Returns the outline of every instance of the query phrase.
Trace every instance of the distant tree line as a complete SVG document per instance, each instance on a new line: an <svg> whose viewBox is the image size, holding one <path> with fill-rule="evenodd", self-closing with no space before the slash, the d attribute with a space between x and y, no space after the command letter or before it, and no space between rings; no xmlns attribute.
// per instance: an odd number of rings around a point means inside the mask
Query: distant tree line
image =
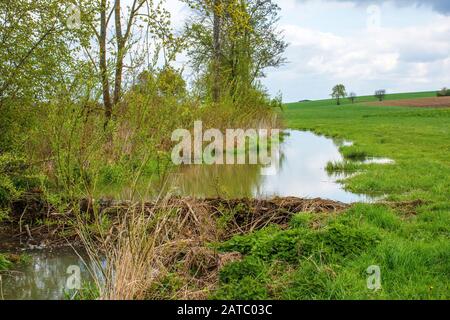
<svg viewBox="0 0 450 320"><path fill-rule="evenodd" d="M342 99L346 98L350 99L349 100L352 104L356 102L358 95L354 92L350 92L348 95L345 85L341 84L335 85L332 89L331 97L336 100L336 104L341 106L341 103ZM385 99L386 95L386 90L382 89L378 90L376 90L374 96L377 100L382 101Z"/></svg>

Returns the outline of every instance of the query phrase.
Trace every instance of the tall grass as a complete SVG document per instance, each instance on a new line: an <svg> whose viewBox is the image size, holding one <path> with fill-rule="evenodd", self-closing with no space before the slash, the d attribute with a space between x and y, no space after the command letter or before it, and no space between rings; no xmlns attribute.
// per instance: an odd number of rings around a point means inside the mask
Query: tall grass
<svg viewBox="0 0 450 320"><path fill-rule="evenodd" d="M217 240L218 233L213 219L201 205L181 199L160 198L151 204L138 203L116 208L119 215L116 222L105 228L102 215L108 214L94 209L94 222L88 223L83 215L78 216L77 225L79 234L91 260L99 272L92 272L101 299L115 300L146 299L205 298L216 283L218 256L214 250L207 247L207 243Z"/></svg>

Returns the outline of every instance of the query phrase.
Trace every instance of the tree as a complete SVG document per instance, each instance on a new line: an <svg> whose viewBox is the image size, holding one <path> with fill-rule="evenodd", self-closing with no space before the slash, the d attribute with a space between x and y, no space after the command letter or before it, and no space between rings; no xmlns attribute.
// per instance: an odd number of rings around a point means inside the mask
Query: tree
<svg viewBox="0 0 450 320"><path fill-rule="evenodd" d="M386 95L386 90L382 89L375 91L375 96L380 102L384 100Z"/></svg>
<svg viewBox="0 0 450 320"><path fill-rule="evenodd" d="M356 93L352 92L351 92L348 97L352 104L354 103L357 97Z"/></svg>
<svg viewBox="0 0 450 320"><path fill-rule="evenodd" d="M333 86L331 97L332 95L332 98L336 99L337 105L340 105L340 100L341 98L345 98L347 95L345 86L343 84L339 84L334 87Z"/></svg>
<svg viewBox="0 0 450 320"><path fill-rule="evenodd" d="M98 71L101 87L105 116L105 127L112 116L114 107L120 102L124 86L124 73L125 61L127 69L131 71L131 78L140 73L139 69L144 63L145 55L149 55L150 39L154 40L155 52L161 48L156 43L158 39L169 47L174 38L170 31L169 14L162 6L161 2L156 4L151 0L136 0L130 1L130 6L123 6L120 0L101 0L97 4L86 0L79 6L83 14L84 22L89 25L98 46L93 48L90 43L84 45L84 49L94 68ZM114 25L111 32L110 25L114 18ZM137 50L132 52L133 47Z"/></svg>
<svg viewBox="0 0 450 320"><path fill-rule="evenodd" d="M259 79L265 76L264 71L270 67L277 67L285 62L283 54L287 46L281 34L277 29L279 7L271 0L184 0L193 10L195 14L191 17L186 29L186 33L192 45L187 51L192 60L192 66L202 77L208 79L204 83L212 84L212 88L206 88L205 96L211 96L214 101L225 92L231 96L235 97L247 91L248 87L255 87Z"/></svg>
<svg viewBox="0 0 450 320"><path fill-rule="evenodd" d="M450 90L445 87L443 88L439 91L437 92L437 96L440 97L450 96Z"/></svg>
<svg viewBox="0 0 450 320"><path fill-rule="evenodd" d="M17 146L24 145L22 140L27 140L26 130L31 124L31 114L37 111L40 104L48 102L58 93L62 91L68 96L74 92L72 84L76 81L79 70L76 65L78 54L76 40L85 38L85 29L81 28L73 29L69 27L70 12L65 4L58 0L1 0L0 5L0 147L0 154Z"/></svg>
<svg viewBox="0 0 450 320"><path fill-rule="evenodd" d="M220 43L221 21L221 16L220 12L221 4L221 0L214 0L213 15L213 59L214 63L213 68L213 82L212 95L213 101L217 103L219 101L220 93L220 69L221 47Z"/></svg>
<svg viewBox="0 0 450 320"><path fill-rule="evenodd" d="M55 0L37 0L33 1L21 0L2 0L0 6L0 109L7 101L19 105L24 104L23 100L48 99L49 94L54 93L54 88L58 86L73 61L70 42L74 40L74 35L79 31L71 30L67 27L68 16L66 6Z"/></svg>

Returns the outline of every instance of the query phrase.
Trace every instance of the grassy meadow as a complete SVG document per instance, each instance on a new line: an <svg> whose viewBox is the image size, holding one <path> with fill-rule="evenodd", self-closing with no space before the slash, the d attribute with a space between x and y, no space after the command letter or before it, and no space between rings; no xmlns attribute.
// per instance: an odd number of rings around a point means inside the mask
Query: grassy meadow
<svg viewBox="0 0 450 320"><path fill-rule="evenodd" d="M361 97L352 105L349 101L339 107L333 100L316 101L286 104L284 113L285 125L293 129L309 130L332 137L345 139L355 143L351 146L342 147L341 151L347 159L356 159L366 156L386 157L395 160L395 164L384 164L356 165L351 162L345 162L336 168L359 172L343 182L349 191L385 197L379 203L365 204L356 204L343 213L335 216L302 214L295 215L288 230L270 227L248 235L236 237L218 247L225 252L238 251L245 255L244 260L227 265L221 272L221 285L214 297L232 299L416 299L450 299L450 109L429 109L367 106L363 103L375 100L369 97ZM367 284L367 268L373 265L380 267L381 290L369 290ZM388 95L387 100L433 96L428 92L420 93Z"/></svg>

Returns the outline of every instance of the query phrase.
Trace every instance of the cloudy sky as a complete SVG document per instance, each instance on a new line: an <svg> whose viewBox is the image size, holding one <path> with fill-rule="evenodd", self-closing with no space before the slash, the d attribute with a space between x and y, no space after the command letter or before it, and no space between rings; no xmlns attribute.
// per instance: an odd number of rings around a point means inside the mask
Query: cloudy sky
<svg viewBox="0 0 450 320"><path fill-rule="evenodd" d="M281 68L268 71L268 77L262 80L272 95L281 92L285 101L327 98L333 85L340 83L345 84L349 92L353 91L360 95L371 94L377 89L385 89L389 92L400 92L436 90L445 86L450 87L450 0L394 0L388 1L378 0L274 0L281 8L281 18L278 26L284 33L286 41L290 44L285 55L289 62ZM181 24L188 11L178 0L167 0L176 24Z"/></svg>

